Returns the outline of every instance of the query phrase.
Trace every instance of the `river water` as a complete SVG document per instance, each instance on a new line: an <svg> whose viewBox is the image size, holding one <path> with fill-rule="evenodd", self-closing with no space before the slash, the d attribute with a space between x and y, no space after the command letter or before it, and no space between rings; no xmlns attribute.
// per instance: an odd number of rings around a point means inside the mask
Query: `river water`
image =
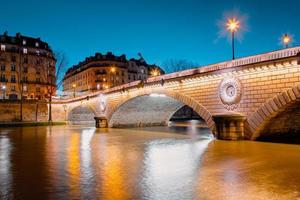
<svg viewBox="0 0 300 200"><path fill-rule="evenodd" d="M246 141L234 142L214 140L208 130L192 122L188 128L180 125L176 127L161 127L141 129L114 129L98 130L92 127L72 126L5 128L0 128L0 199L41 199L45 200L76 199L90 200L95 199L111 200L124 199L182 200L197 199L205 200L232 199L254 200L267 199L300 199L300 145L281 144Z"/></svg>

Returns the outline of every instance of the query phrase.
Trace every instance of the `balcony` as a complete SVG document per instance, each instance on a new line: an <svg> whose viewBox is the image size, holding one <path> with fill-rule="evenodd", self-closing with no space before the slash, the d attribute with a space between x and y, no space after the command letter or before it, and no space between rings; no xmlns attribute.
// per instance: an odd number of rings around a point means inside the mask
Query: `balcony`
<svg viewBox="0 0 300 200"><path fill-rule="evenodd" d="M96 71L95 74L98 75L106 75L108 73L105 71Z"/></svg>

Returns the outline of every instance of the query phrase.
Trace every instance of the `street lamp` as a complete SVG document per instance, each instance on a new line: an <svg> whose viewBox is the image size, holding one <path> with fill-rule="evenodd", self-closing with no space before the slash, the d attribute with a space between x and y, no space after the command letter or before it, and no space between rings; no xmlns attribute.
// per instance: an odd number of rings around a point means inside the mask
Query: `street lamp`
<svg viewBox="0 0 300 200"><path fill-rule="evenodd" d="M3 99L5 99L5 95L6 87L5 85L2 86L3 94Z"/></svg>
<svg viewBox="0 0 300 200"><path fill-rule="evenodd" d="M116 68L115 67L111 67L111 69L110 69L113 74L116 70Z"/></svg>
<svg viewBox="0 0 300 200"><path fill-rule="evenodd" d="M282 38L282 41L286 48L288 48L289 43L291 42L291 38L288 34L284 34Z"/></svg>
<svg viewBox="0 0 300 200"><path fill-rule="evenodd" d="M150 72L151 76L156 76L160 75L160 71L156 68L152 69Z"/></svg>
<svg viewBox="0 0 300 200"><path fill-rule="evenodd" d="M229 30L231 32L232 40L232 55L233 53L232 57L233 55L232 59L234 60L235 58L234 43L234 39L235 33L240 27L240 22L235 18L232 18L228 19L226 24L227 30Z"/></svg>
<svg viewBox="0 0 300 200"><path fill-rule="evenodd" d="M75 94L76 84L74 84L72 85L73 89L73 96L75 99Z"/></svg>

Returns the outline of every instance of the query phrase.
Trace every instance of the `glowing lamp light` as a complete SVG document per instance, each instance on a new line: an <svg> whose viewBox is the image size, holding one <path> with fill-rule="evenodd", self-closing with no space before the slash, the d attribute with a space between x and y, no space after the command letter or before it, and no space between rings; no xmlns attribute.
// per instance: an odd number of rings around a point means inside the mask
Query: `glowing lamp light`
<svg viewBox="0 0 300 200"><path fill-rule="evenodd" d="M111 67L111 71L112 73L116 72L116 68L115 67Z"/></svg>
<svg viewBox="0 0 300 200"><path fill-rule="evenodd" d="M236 18L232 18L227 20L227 25L226 23L227 30L229 30L231 32L235 32L239 29L240 25L240 23Z"/></svg>
<svg viewBox="0 0 300 200"><path fill-rule="evenodd" d="M5 84L4 86L3 84L2 89L5 90L6 88Z"/></svg>
<svg viewBox="0 0 300 200"><path fill-rule="evenodd" d="M282 36L282 41L283 43L286 47L286 49L291 41L291 37L287 34L284 34L283 38Z"/></svg>
<svg viewBox="0 0 300 200"><path fill-rule="evenodd" d="M152 70L151 71L150 73L152 76L156 76L160 75L160 71L156 68Z"/></svg>
<svg viewBox="0 0 300 200"><path fill-rule="evenodd" d="M73 84L72 87L75 88L76 86L76 84Z"/></svg>

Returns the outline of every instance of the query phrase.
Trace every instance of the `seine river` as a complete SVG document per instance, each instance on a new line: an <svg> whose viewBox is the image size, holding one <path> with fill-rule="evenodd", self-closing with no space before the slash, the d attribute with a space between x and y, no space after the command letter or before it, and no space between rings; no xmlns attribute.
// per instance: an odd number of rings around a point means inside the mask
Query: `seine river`
<svg viewBox="0 0 300 200"><path fill-rule="evenodd" d="M236 199L240 200L281 199L300 199L300 145L282 144L246 141L234 142L214 140L207 129L198 127L193 120L189 128L180 125L176 127L164 128L160 127L141 129L117 129L97 130L93 127L71 126L9 128L0 128L0 199L18 199L23 200L46 199L55 200L81 199L88 200L99 199L103 200L134 199L173 200L187 200L191 199L210 200Z"/></svg>

